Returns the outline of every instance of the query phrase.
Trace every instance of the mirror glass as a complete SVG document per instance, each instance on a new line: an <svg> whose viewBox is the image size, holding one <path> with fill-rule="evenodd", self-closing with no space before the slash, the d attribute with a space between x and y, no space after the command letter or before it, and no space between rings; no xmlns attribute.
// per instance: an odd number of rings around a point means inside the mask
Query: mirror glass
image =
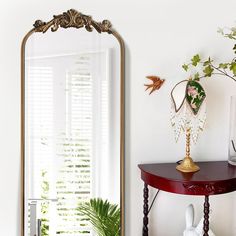
<svg viewBox="0 0 236 236"><path fill-rule="evenodd" d="M24 236L51 236L58 235L63 236L96 235L92 225L78 207L81 204L95 198L99 198L112 204L116 204L120 207L121 192L120 173L121 168L120 137L121 122L120 118L121 108L120 100L121 96L120 45L117 39L111 34L104 33L100 34L95 30L88 32L83 28L79 29L72 28L66 29L61 28L55 32L48 30L45 34L34 32L27 41L25 48L24 120L25 124L24 157Z"/></svg>

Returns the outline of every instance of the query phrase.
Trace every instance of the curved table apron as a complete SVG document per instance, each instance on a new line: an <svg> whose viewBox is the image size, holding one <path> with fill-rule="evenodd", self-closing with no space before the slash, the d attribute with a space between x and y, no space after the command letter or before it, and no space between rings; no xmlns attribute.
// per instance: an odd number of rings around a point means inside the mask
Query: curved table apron
<svg viewBox="0 0 236 236"><path fill-rule="evenodd" d="M200 167L200 171L193 173L183 173L176 170L176 163L148 164L142 164L138 165L141 171L141 177L144 182L144 195L143 193L144 200L143 211L144 215L143 220L143 236L148 236L148 214L150 210L148 203L148 186L151 186L157 189L177 194L205 196L204 209L204 224L203 228L204 236L208 236L209 226L209 196L211 195L222 194L232 192L236 190L236 167L231 165L226 161L218 161L216 162L199 162L196 164Z"/></svg>

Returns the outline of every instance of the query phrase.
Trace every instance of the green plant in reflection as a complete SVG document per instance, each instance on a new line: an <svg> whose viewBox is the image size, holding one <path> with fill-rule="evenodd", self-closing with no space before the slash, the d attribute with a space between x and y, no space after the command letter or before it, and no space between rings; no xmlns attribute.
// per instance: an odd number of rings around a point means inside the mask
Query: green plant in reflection
<svg viewBox="0 0 236 236"><path fill-rule="evenodd" d="M41 198L46 200L41 203L41 217L42 215L41 222L41 236L49 236L49 215L48 217L49 209L49 202L47 201L49 192L49 183L47 179L47 171L43 170L42 170L41 174L42 178L41 188L42 190L41 194Z"/></svg>
<svg viewBox="0 0 236 236"><path fill-rule="evenodd" d="M80 203L77 209L81 213L86 217L87 217L89 222L93 225L94 230L97 234L99 236L119 236L120 234L120 209L117 204L113 204L109 203L106 199L105 201L99 198L90 199L90 202Z"/></svg>

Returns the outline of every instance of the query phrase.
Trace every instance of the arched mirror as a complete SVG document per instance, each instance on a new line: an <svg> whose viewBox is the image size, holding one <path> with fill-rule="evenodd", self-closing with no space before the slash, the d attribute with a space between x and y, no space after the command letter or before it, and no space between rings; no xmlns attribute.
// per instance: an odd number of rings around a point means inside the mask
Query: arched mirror
<svg viewBox="0 0 236 236"><path fill-rule="evenodd" d="M22 227L21 236L92 236L99 235L115 236L124 235L124 46L123 41L119 35L112 27L109 21L96 22L90 16L84 15L75 10L70 10L54 17L49 22L36 21L32 30L24 37L22 45L22 120Z"/></svg>

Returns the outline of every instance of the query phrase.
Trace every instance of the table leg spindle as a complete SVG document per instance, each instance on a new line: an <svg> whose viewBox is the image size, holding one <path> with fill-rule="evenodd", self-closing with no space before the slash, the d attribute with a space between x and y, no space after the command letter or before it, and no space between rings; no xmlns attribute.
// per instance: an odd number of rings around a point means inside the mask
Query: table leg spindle
<svg viewBox="0 0 236 236"><path fill-rule="evenodd" d="M143 236L148 236L148 201L149 193L148 186L145 182L144 186L143 195L144 199L143 212L144 215L143 220Z"/></svg>
<svg viewBox="0 0 236 236"><path fill-rule="evenodd" d="M208 236L209 226L209 211L210 207L209 200L209 196L205 196L204 209L204 222L203 229L204 233L203 236Z"/></svg>

